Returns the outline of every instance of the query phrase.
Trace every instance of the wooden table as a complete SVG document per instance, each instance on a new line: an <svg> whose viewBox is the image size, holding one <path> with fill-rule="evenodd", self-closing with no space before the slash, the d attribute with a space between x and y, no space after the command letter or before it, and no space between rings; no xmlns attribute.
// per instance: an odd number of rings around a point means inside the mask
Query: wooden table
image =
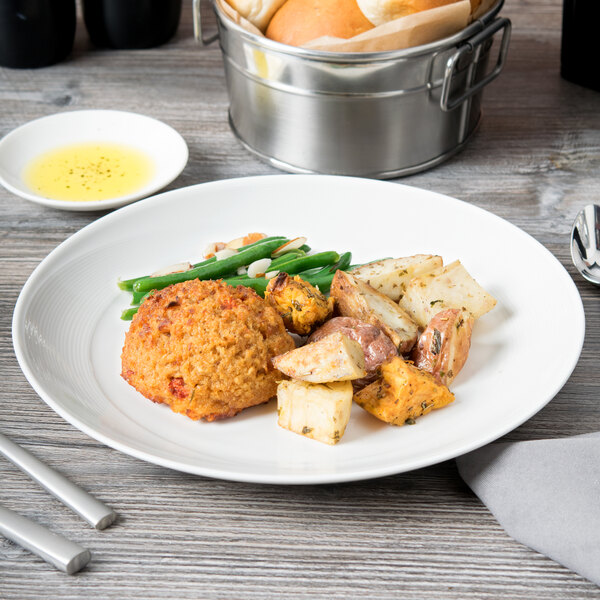
<svg viewBox="0 0 600 600"><path fill-rule="evenodd" d="M0 538L0 599L241 598L321 597L338 598L507 598L534 599L600 598L598 587L511 539L458 476L454 461L393 477L337 485L282 487L233 483L187 475L140 461L99 444L63 420L37 397L20 370L11 345L11 316L19 291L34 268L55 246L103 213L73 213L47 209L0 190L0 430L119 511L119 523L103 532L93 531L4 460L0 460L0 503L74 539L92 550L94 557L88 568L70 578L16 546ZM506 71L484 93L484 119L478 134L461 154L431 171L406 178L402 182L458 197L488 210L523 228L548 248L573 275L585 303L587 334L580 362L564 388L546 408L505 438L519 440L571 435L600 430L600 291L581 280L570 263L568 244L570 226L579 208L600 196L600 95L559 78L561 0L507 0L502 14L513 19L512 43ZM92 48L80 20L73 55L55 67L31 71L0 69L0 137L28 120L60 111L87 108L109 108L138 111L164 120L182 133L190 147L190 162L170 189L218 179L278 172L245 152L229 130L221 55L217 45L202 50L193 41L190 5L187 1L177 37L166 46L146 51L102 51Z"/></svg>

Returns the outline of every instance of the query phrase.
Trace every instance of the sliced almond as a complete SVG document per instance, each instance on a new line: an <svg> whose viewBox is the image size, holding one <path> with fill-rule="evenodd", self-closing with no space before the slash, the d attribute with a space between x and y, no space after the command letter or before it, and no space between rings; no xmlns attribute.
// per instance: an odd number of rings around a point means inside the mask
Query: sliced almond
<svg viewBox="0 0 600 600"><path fill-rule="evenodd" d="M210 258L214 256L219 251L225 249L225 244L221 242L215 242L208 244L203 253L204 258Z"/></svg>
<svg viewBox="0 0 600 600"><path fill-rule="evenodd" d="M236 250L245 245L244 242L245 237L239 237L235 239L230 241L226 244L226 248L228 248Z"/></svg>
<svg viewBox="0 0 600 600"><path fill-rule="evenodd" d="M150 277L158 277L171 274L183 272L187 271L193 268L192 264L188 262L180 262L158 270L151 274Z"/></svg>
<svg viewBox="0 0 600 600"><path fill-rule="evenodd" d="M263 258L253 262L248 267L248 273L247 273L250 278L256 278L264 274L267 270L271 263L271 260L267 258Z"/></svg>
<svg viewBox="0 0 600 600"><path fill-rule="evenodd" d="M306 243L307 239L306 237L297 237L282 245L273 251L271 255L274 258L282 255L291 250L299 249Z"/></svg>
<svg viewBox="0 0 600 600"><path fill-rule="evenodd" d="M215 256L217 260L217 261L225 259L237 254L237 250L232 249L228 248L224 248L215 252Z"/></svg>

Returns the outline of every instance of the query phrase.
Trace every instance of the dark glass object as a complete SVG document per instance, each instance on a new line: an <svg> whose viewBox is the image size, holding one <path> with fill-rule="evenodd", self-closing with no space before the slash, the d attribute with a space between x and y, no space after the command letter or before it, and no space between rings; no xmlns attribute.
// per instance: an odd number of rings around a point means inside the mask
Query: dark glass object
<svg viewBox="0 0 600 600"><path fill-rule="evenodd" d="M153 47L166 43L175 33L178 27L181 11L181 0L83 0L84 21L91 40L96 46L120 49L140 49Z"/></svg>
<svg viewBox="0 0 600 600"><path fill-rule="evenodd" d="M76 23L76 11L75 0L0 0L0 66L15 68L37 68L52 65L64 59L72 50Z"/></svg>
<svg viewBox="0 0 600 600"><path fill-rule="evenodd" d="M600 20L600 0L564 0L563 11L563 22L561 56L561 76L567 80L595 90L600 90L600 69L598 65L600 57L600 46L597 39Z"/></svg>

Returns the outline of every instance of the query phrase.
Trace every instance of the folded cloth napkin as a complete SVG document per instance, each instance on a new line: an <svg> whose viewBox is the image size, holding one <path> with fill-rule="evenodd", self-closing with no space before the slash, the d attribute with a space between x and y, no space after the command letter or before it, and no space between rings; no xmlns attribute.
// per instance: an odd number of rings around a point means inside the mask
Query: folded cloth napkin
<svg viewBox="0 0 600 600"><path fill-rule="evenodd" d="M600 432L568 438L492 444L458 458L457 463L460 474L467 484L489 509L511 537L562 564L600 586Z"/></svg>

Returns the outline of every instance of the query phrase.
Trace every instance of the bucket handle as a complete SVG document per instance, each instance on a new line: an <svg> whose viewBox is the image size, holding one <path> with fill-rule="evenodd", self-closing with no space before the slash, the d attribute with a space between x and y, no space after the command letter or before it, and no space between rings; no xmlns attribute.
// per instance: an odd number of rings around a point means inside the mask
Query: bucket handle
<svg viewBox="0 0 600 600"><path fill-rule="evenodd" d="M202 27L201 6L201 0L193 0L193 16L194 36L195 40L205 46L212 44L219 37L218 31L209 36L205 37Z"/></svg>
<svg viewBox="0 0 600 600"><path fill-rule="evenodd" d="M474 36L467 42L458 48L454 55L447 61L441 93L440 104L442 110L448 112L453 110L487 85L499 75L503 68L506 60L510 38L511 26L510 20L506 18L497 18L491 24ZM496 34L499 30L503 30L497 62L493 70L479 82L468 89L456 99L450 99L450 92L455 71L461 57L466 53L472 53L482 44Z"/></svg>

